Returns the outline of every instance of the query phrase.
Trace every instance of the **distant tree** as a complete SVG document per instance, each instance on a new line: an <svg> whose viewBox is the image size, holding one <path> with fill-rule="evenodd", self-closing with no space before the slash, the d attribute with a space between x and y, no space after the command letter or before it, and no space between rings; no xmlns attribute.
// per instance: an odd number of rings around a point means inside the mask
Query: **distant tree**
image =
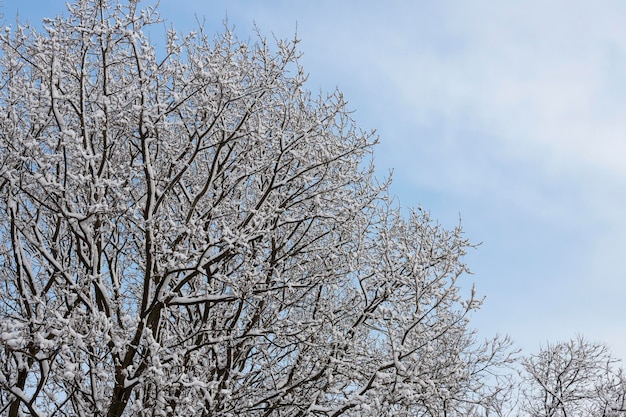
<svg viewBox="0 0 626 417"><path fill-rule="evenodd" d="M468 271L462 259L469 245L460 228L445 230L420 209L404 218L372 175L370 152L375 139L355 128L340 92L314 98L303 86L306 78L297 60L296 42L280 41L271 49L261 37L256 44L242 43L228 30L213 40L202 30L179 38L172 29L160 49L150 42L144 29L160 21L154 8L137 9L138 0L119 5L102 0L82 0L70 5L68 17L45 20L43 32L21 25L0 34L0 414L12 416L342 416L442 416L490 406L501 388L488 385L496 368L510 361L508 340L499 339L479 345L468 325L468 313L482 304L473 294L463 297L457 280Z"/></svg>
<svg viewBox="0 0 626 417"><path fill-rule="evenodd" d="M523 386L524 408L529 417L626 417L625 397L626 389L622 368L616 368L617 361L604 344L591 342L581 336L570 341L546 345L540 352L523 360L524 377L525 381Z"/></svg>

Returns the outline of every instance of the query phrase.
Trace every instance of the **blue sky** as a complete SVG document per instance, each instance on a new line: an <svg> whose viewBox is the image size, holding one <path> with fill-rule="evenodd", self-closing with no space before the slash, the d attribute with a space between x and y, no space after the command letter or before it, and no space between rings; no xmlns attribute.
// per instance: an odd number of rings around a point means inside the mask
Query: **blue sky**
<svg viewBox="0 0 626 417"><path fill-rule="evenodd" d="M606 0L602 2L531 0L520 2L482 1L329 1L304 2L288 1L161 0L161 14L180 31L193 30L199 16L208 32L220 32L225 16L240 38L253 38L254 22L267 37L292 38L297 27L304 69L310 73L309 89L342 90L360 127L377 130L381 142L375 151L376 168L381 176L394 169L393 192L404 207L421 205L443 224L453 227L461 216L468 238L483 244L466 258L475 275L468 277L487 298L472 322L485 337L497 332L511 335L526 352L537 350L541 343L566 339L581 333L590 339L607 342L617 356L626 359L626 133L626 3ZM7 22L13 22L18 8L21 20L36 21L64 10L64 1L4 0L2 8Z"/></svg>

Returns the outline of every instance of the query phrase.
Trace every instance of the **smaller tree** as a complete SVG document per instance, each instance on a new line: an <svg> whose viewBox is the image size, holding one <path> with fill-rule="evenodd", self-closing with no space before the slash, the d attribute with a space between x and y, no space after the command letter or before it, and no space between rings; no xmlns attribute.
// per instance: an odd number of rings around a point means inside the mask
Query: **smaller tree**
<svg viewBox="0 0 626 417"><path fill-rule="evenodd" d="M589 341L580 336L569 341L546 345L538 353L522 360L524 385L522 392L525 413L533 417L609 417L626 416L626 410L624 406L624 376L621 368L615 368L618 360L613 357L605 344Z"/></svg>

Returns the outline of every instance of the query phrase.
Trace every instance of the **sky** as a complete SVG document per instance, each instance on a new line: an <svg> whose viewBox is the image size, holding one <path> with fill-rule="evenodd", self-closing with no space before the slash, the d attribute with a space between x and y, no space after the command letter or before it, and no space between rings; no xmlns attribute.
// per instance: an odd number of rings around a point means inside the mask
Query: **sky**
<svg viewBox="0 0 626 417"><path fill-rule="evenodd" d="M480 245L465 257L474 275L465 278L467 287L475 282L478 292L486 297L482 309L471 318L481 337L507 333L525 353L536 352L541 345L584 335L588 340L606 342L616 357L626 360L626 24L626 3L621 1L535 0L512 2L489 0L412 1L326 0L315 1L161 0L160 12L178 31L189 32L201 21L208 32L222 32L225 18L239 38L255 40L255 24L264 36L291 39L297 32L304 69L310 74L308 88L314 91L342 90L357 123L364 130L376 129L381 141L373 153L379 177L393 172L392 192L404 208L420 205L442 224L453 228L460 219L468 239ZM40 22L41 18L65 12L65 2L48 0L3 0L1 8L7 23L13 23L19 10L20 21Z"/></svg>

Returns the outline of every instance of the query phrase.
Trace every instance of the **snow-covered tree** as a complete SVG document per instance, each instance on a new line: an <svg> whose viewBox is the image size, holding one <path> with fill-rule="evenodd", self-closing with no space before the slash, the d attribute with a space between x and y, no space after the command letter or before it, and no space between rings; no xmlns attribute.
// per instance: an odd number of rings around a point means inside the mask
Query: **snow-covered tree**
<svg viewBox="0 0 626 417"><path fill-rule="evenodd" d="M507 340L477 343L468 325L468 313L481 306L473 291L464 297L458 280L468 272L462 258L469 245L460 228L445 230L420 209L404 217L372 175L371 150L376 138L357 129L339 92L315 97L304 88L305 75L298 63L297 42L241 42L228 30L213 39L202 30L182 36L171 30L159 48L146 36L146 28L160 21L154 8L137 9L137 0L120 5L102 0L82 0L70 5L66 16L43 21L43 31L19 24L0 34L0 414L11 416L175 416L340 416L449 416L491 406L501 389L489 386L496 368L510 360Z"/></svg>
<svg viewBox="0 0 626 417"><path fill-rule="evenodd" d="M522 360L524 381L522 387L524 402L523 406L527 416L532 417L626 417L626 384L622 369L616 367L617 361L611 354L607 346L603 344L589 341L580 336L575 339L560 343L548 344L537 353Z"/></svg>

